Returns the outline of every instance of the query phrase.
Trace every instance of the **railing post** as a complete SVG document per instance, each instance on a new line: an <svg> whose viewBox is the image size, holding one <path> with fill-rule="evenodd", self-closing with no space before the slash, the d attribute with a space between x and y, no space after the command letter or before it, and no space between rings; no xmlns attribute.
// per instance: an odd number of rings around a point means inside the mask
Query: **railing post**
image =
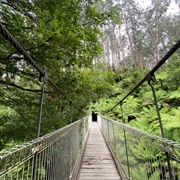
<svg viewBox="0 0 180 180"><path fill-rule="evenodd" d="M33 159L33 163L32 163L33 165L32 169L33 167L32 172L32 180L36 180L37 166L37 153L36 151Z"/></svg>
<svg viewBox="0 0 180 180"><path fill-rule="evenodd" d="M108 134L108 140L110 144L110 139L109 126L109 121L107 121L107 124L108 128L107 126L108 130L107 128Z"/></svg>
<svg viewBox="0 0 180 180"><path fill-rule="evenodd" d="M115 154L117 154L116 149L116 140L115 133L114 124L112 122L112 124L113 128L112 126L113 130L113 136L114 144L114 148Z"/></svg>
<svg viewBox="0 0 180 180"><path fill-rule="evenodd" d="M154 74L149 74L148 77L148 83L151 88L153 95L155 105L157 113L159 123L160 127L161 133L162 138L165 138L164 128L163 127L162 120L161 118L159 109L157 99L155 90L154 86L152 82L155 82L156 81L155 76ZM174 179L172 173L171 168L170 157L168 152L165 152L167 162L168 166L169 173L170 179Z"/></svg>
<svg viewBox="0 0 180 180"><path fill-rule="evenodd" d="M73 112L72 101L70 103L71 112L69 113L71 113L71 117L70 118L72 124L72 116Z"/></svg>
<svg viewBox="0 0 180 180"><path fill-rule="evenodd" d="M123 128L124 138L125 143L126 155L127 162L128 172L129 180L131 180L130 167L129 162L128 151L127 142L126 133L124 129ZM125 125L124 112L123 114L122 102L120 105L122 117L122 121Z"/></svg>
<svg viewBox="0 0 180 180"><path fill-rule="evenodd" d="M69 140L70 144L70 175L69 179L71 179L72 167L72 154L73 154L72 150L73 148L72 147L73 143L71 142L73 141L72 138L73 131L72 133L72 129L71 127L70 136L70 142Z"/></svg>

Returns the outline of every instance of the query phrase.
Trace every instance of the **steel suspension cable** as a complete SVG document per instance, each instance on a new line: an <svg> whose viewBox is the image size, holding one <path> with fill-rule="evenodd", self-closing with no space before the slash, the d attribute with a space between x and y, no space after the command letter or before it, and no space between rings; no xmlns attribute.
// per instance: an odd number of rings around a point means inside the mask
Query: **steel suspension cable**
<svg viewBox="0 0 180 180"><path fill-rule="evenodd" d="M153 69L150 70L140 82L135 85L133 89L118 102L117 102L113 107L106 111L104 112L108 112L112 110L117 106L122 103L123 103L124 100L130 95L141 85L147 80L148 80L150 76L151 76L166 62L171 55L172 57L172 54L180 48L180 39L166 54L156 65Z"/></svg>
<svg viewBox="0 0 180 180"><path fill-rule="evenodd" d="M131 179L130 168L129 158L128 151L127 139L126 134L126 132L123 128L124 140L126 155L126 159L127 163L128 173L129 179ZM125 121L124 114L122 104L120 104L120 106L122 117L122 121L125 125Z"/></svg>
<svg viewBox="0 0 180 180"><path fill-rule="evenodd" d="M45 75L45 73L31 57L27 52L19 43L10 33L2 24L1 22L0 24L0 31L3 36L18 50L31 65L43 76ZM78 106L71 101L71 100L59 87L51 78L47 76L47 80L52 86L58 90L60 94L61 94L75 107L79 110L81 110Z"/></svg>

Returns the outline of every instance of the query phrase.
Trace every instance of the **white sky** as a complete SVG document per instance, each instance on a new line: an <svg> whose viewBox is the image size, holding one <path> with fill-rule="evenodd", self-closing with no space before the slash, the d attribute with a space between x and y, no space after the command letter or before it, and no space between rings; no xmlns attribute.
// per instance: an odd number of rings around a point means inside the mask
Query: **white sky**
<svg viewBox="0 0 180 180"><path fill-rule="evenodd" d="M141 5L141 6L145 8L151 4L151 0L136 0L137 3Z"/></svg>
<svg viewBox="0 0 180 180"><path fill-rule="evenodd" d="M178 6L175 2L176 1L172 1L172 3L171 3L169 8L167 14L171 14L171 13L175 14L179 13L180 15L180 10ZM151 0L136 0L137 3L141 6L145 8L151 4Z"/></svg>

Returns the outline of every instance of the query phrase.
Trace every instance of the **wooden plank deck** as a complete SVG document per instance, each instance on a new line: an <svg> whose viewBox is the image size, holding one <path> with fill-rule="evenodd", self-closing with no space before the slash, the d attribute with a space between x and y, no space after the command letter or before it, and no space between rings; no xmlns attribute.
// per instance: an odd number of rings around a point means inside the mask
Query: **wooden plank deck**
<svg viewBox="0 0 180 180"><path fill-rule="evenodd" d="M80 171L78 176L78 180L121 180L120 176L114 162L111 154L109 150L102 134L100 130L99 125L95 122L93 122L91 127L90 132L85 149L81 164Z"/></svg>

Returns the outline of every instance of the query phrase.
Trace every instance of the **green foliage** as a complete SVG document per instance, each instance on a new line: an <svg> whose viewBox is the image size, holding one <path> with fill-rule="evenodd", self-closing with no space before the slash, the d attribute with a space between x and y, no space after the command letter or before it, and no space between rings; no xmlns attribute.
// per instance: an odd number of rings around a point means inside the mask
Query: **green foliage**
<svg viewBox="0 0 180 180"><path fill-rule="evenodd" d="M162 67L162 71L157 75L157 80L161 80L161 85L167 89L171 92L171 91L175 91L179 88L180 84L179 85L180 79L180 73L179 69L180 65L180 58L178 54L176 53L174 53L169 59L167 63Z"/></svg>
<svg viewBox="0 0 180 180"><path fill-rule="evenodd" d="M159 109L160 109L161 118L162 120L166 138L170 139L174 141L179 142L180 136L180 129L179 102L180 94L178 80L180 76L179 72L179 66L175 66L179 63L179 58L176 53L163 67L161 71L157 73L156 77L157 81L154 86ZM118 106L109 112L104 115L108 116L122 122L122 117L124 118L126 123L130 125L157 135L161 136L160 126L158 120L156 108L154 102L153 94L149 85L145 83L137 89L134 93L124 100L122 107L123 111L123 116L121 112L120 106ZM124 72L115 76L122 80L113 86L112 95L108 97L100 99L99 102L92 106L98 111L105 112L111 108L129 92L132 88L141 78L141 71L139 70L134 71L126 69ZM172 68L176 69L172 73ZM129 75L132 74L132 76Z"/></svg>
<svg viewBox="0 0 180 180"><path fill-rule="evenodd" d="M117 6L111 7L107 6L103 1L89 1L85 3L81 0L70 1L70 0L61 1L57 0L47 2L42 0L38 1L35 0L21 1L8 1L1 6L1 18L4 25L23 46L41 67L46 66L48 75L54 79L56 83L69 98L82 109L86 109L89 104L93 102L97 102L92 105L93 110L97 112L104 112L112 107L117 101L121 99L133 88L135 84L141 80L148 70L146 68L144 72L136 67L136 70L128 69L123 69L118 75L110 70L104 71L103 63L93 64L93 60L98 57L102 52L102 48L100 44L99 39L102 35L100 28L113 19L113 22L120 23L121 19L116 10ZM0 105L3 107L0 113L0 126L1 130L0 135L0 143L1 147L8 143L28 140L36 137L38 120L38 113L41 84L37 80L39 75L9 43L1 36L1 41L2 47L0 53L0 80L1 84L0 97ZM179 56L176 52L156 75L157 82L155 86L156 90L156 94L162 118L166 136L170 139L178 141L179 137L179 111L180 85ZM126 123L144 130L160 135L158 119L151 90L151 88L145 83L123 102L123 113L122 115L119 105L105 115L116 119L121 122L123 116ZM74 107L72 111L70 104L63 96L47 85L44 100L43 112L42 133L41 135L70 123L71 115L71 111L73 114L73 121L79 118L79 112ZM117 83L114 82L118 79Z"/></svg>
<svg viewBox="0 0 180 180"><path fill-rule="evenodd" d="M169 94L169 99L176 99L180 98L180 87L177 89L179 90L173 91L170 93Z"/></svg>
<svg viewBox="0 0 180 180"><path fill-rule="evenodd" d="M93 61L96 58L102 53L102 48L99 39L102 36L101 27L106 24L108 20L116 19L118 22L118 14L115 7L107 7L105 3L101 0L84 2L83 0L65 0L61 1L57 0L50 1L38 0L20 0L18 1L5 1L1 3L1 21L7 29L28 52L38 65L42 68L45 66L48 74L67 96L83 111L89 103L109 94L112 90L111 86L114 82L114 75L113 71L103 72L103 65L95 65L99 68L94 68ZM0 36L1 45L0 56L0 106L3 105L3 112L0 112L0 150L11 144L26 141L36 137L37 133L40 94L42 83L38 82L39 74L25 61L24 57L17 52L1 34ZM72 108L66 98L47 84L45 88L41 131L41 135L45 134L61 127L71 122L71 116L73 122L85 114L79 112L76 108ZM106 7L103 11L102 6Z"/></svg>

